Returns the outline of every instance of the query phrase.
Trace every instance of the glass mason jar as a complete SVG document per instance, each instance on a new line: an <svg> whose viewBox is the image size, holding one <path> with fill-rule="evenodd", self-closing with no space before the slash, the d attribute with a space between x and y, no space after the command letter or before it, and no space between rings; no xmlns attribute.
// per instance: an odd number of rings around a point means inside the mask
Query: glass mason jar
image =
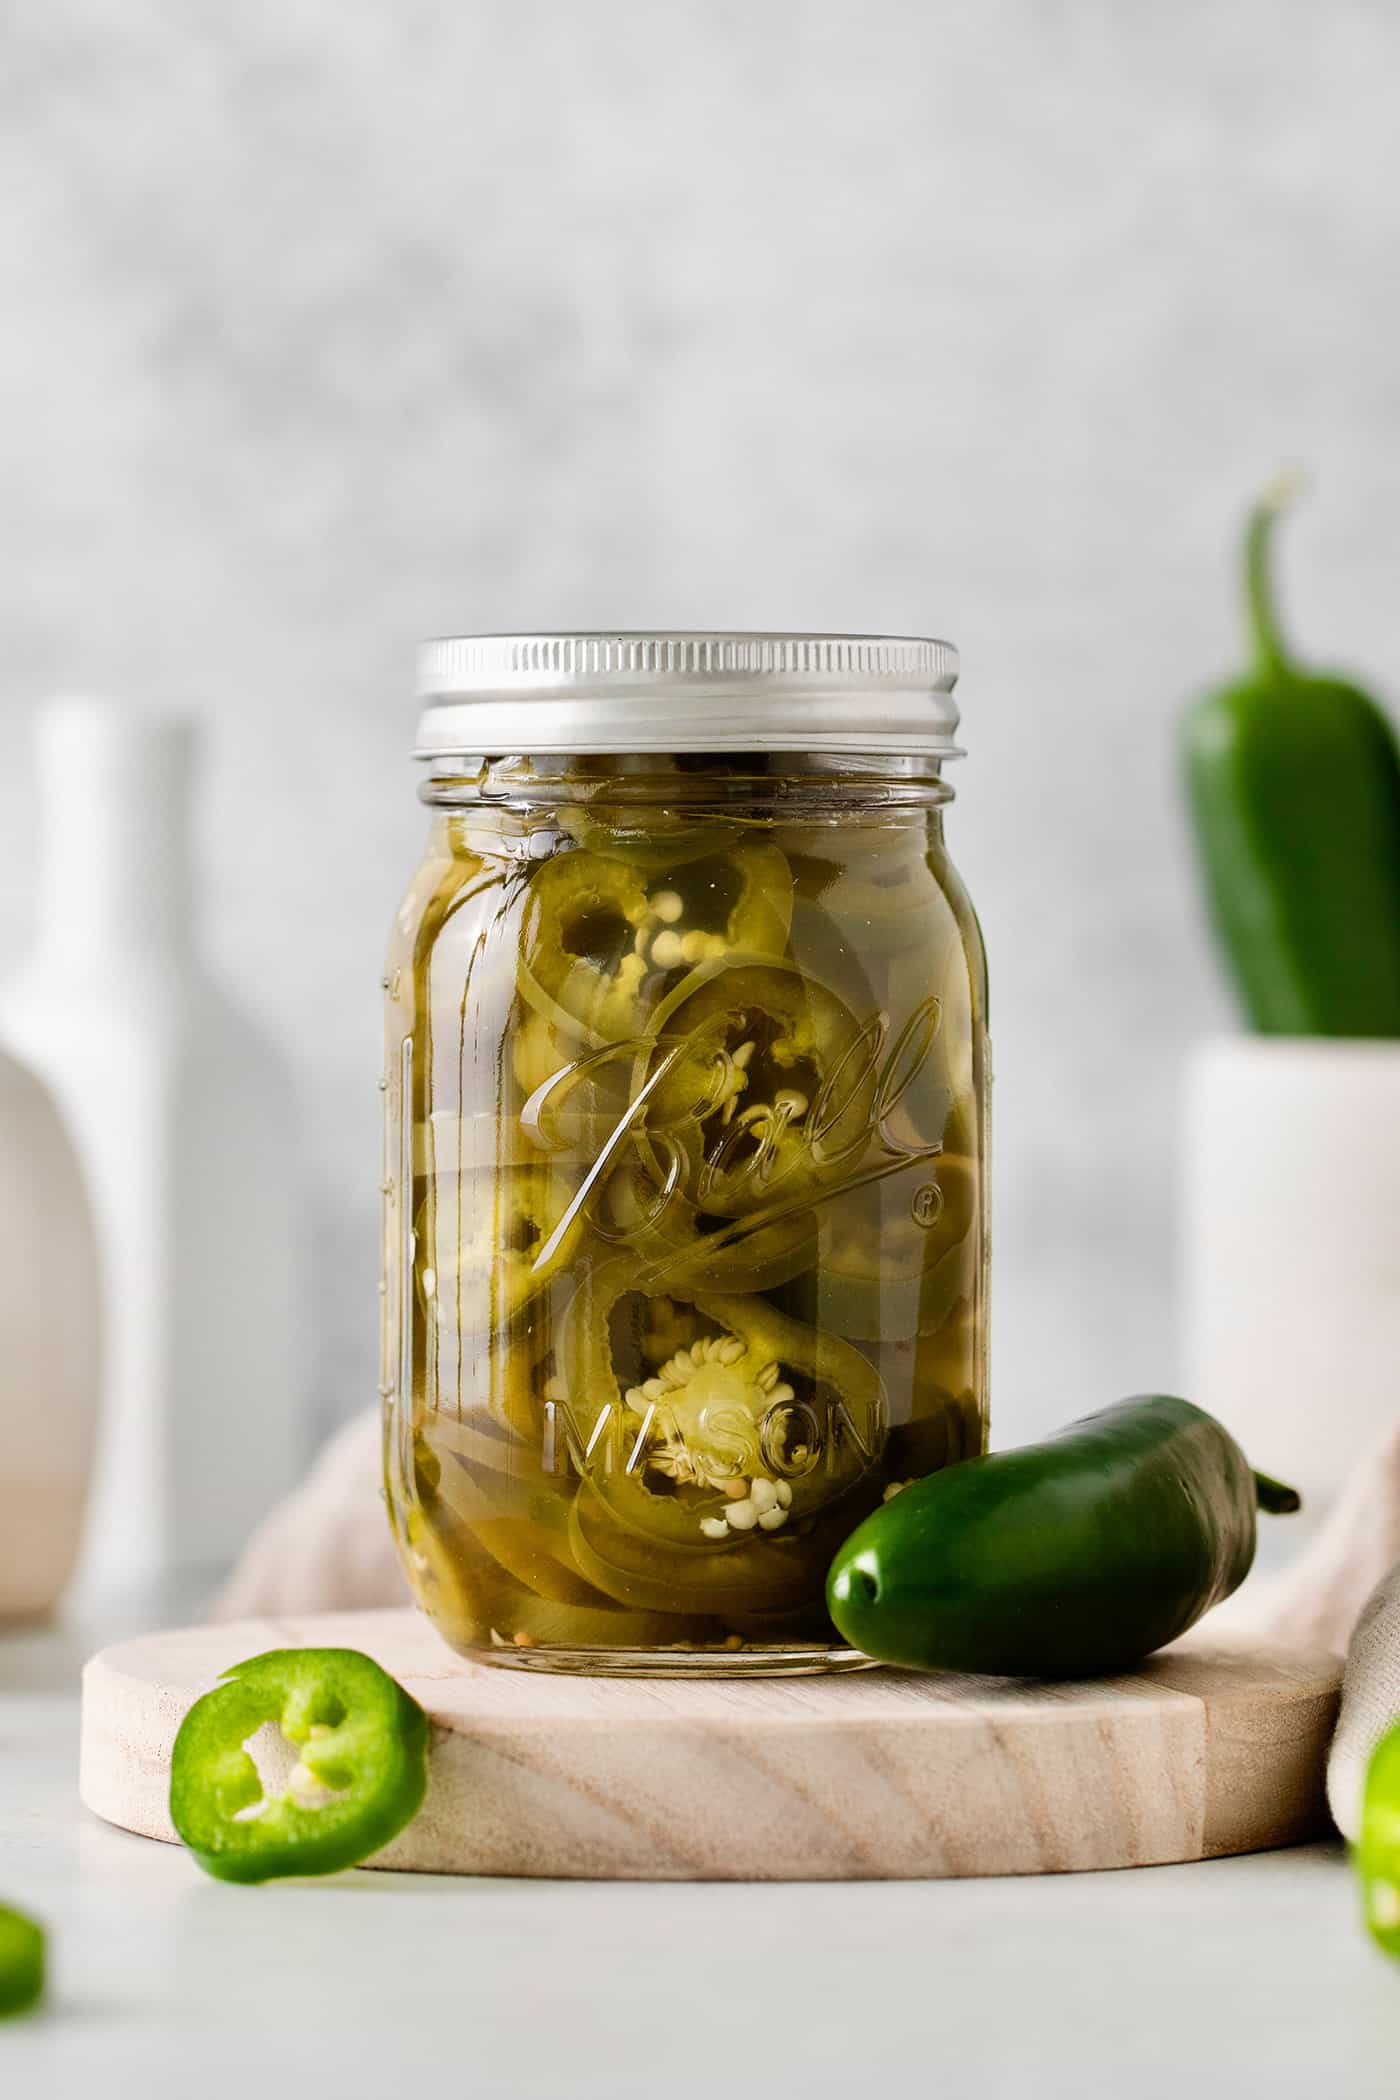
<svg viewBox="0 0 1400 2100"><path fill-rule="evenodd" d="M943 843L944 761L954 755L956 653L942 642L835 636L582 635L445 640L423 650L419 747L432 815L427 854L400 912L387 969L384 1348L387 1489L392 1522L415 1595L453 1647L477 1660L550 1669L747 1674L860 1666L825 1614L824 1576L843 1537L903 1483L985 1448L987 1307L985 965L976 919Z"/></svg>

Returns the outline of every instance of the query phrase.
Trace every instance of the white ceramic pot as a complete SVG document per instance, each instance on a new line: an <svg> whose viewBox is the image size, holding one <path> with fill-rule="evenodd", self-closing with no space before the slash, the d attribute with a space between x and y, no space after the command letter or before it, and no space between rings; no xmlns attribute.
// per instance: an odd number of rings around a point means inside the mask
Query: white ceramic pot
<svg viewBox="0 0 1400 2100"><path fill-rule="evenodd" d="M1183 1283L1187 1394L1224 1420L1257 1465L1296 1484L1315 1506L1334 1492L1351 1466L1400 1415L1400 1043L1239 1037L1205 1042L1190 1057L1184 1100Z"/></svg>

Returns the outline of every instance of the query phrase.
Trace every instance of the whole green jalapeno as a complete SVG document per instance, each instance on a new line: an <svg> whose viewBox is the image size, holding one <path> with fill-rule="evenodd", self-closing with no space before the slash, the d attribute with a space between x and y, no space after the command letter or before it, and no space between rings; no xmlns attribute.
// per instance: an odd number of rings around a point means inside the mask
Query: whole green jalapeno
<svg viewBox="0 0 1400 2100"><path fill-rule="evenodd" d="M1045 1442L951 1466L900 1490L850 1536L837 1554L828 1579L828 1609L844 1637L874 1659L908 1666L1003 1675L1075 1679L1125 1669L1176 1638L1239 1585L1253 1563L1257 1507L1283 1512L1299 1506L1294 1492L1251 1470L1240 1448L1215 1419L1182 1399L1153 1396L1125 1402L1079 1421Z"/></svg>

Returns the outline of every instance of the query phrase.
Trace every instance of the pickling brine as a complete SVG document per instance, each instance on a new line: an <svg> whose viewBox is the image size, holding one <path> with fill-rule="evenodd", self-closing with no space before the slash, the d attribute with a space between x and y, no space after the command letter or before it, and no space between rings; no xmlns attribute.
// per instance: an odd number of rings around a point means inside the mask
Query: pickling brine
<svg viewBox="0 0 1400 2100"><path fill-rule="evenodd" d="M399 917L386 976L385 1338L386 1470L391 1516L413 1591L454 1648L479 1659L550 1668L763 1671L859 1664L826 1618L824 1577L843 1538L899 1485L985 1448L985 971L976 924L941 837L945 790L936 764L881 754L842 758L786 751L437 760L429 850Z"/></svg>

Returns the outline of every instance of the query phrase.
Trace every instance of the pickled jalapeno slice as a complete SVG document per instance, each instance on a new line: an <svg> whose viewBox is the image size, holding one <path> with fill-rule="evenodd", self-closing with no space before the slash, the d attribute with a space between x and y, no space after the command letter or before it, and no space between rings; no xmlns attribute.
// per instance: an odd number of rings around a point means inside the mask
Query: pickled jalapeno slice
<svg viewBox="0 0 1400 2100"><path fill-rule="evenodd" d="M429 1340L435 1345L438 1374L454 1398L453 1414L458 1422L471 1410L483 1410L475 1419L487 1419L511 1433L515 1445L539 1440L542 1412L555 1365L554 1328L546 1305L537 1300L503 1324L469 1329L465 1322L454 1328L450 1300L438 1305L443 1324L431 1330ZM456 1392L461 1391L460 1408L455 1405Z"/></svg>
<svg viewBox="0 0 1400 2100"><path fill-rule="evenodd" d="M846 845L843 865L819 891L819 907L831 935L847 940L867 959L914 952L928 953L948 915L948 903L923 854L880 852L878 837L864 855L855 856Z"/></svg>
<svg viewBox="0 0 1400 2100"><path fill-rule="evenodd" d="M544 1163L533 1167L505 1167L437 1177L415 1217L415 1253L418 1288L426 1309L442 1304L463 1334L488 1333L516 1318L553 1277L566 1271L582 1234L573 1185L562 1173Z"/></svg>
<svg viewBox="0 0 1400 2100"><path fill-rule="evenodd" d="M736 1612L792 1612L811 1600L813 1580L820 1583L840 1540L865 1511L857 1511L822 1530L812 1527L777 1544L759 1534L733 1544L724 1554L647 1537L620 1519L616 1508L593 1481L585 1481L580 1487L569 1512L571 1541L576 1562L598 1590L626 1608L729 1621Z"/></svg>
<svg viewBox="0 0 1400 2100"><path fill-rule="evenodd" d="M426 1714L402 1687L368 1656L351 1649L272 1650L234 1666L215 1689L196 1701L181 1723L172 1754L169 1809L176 1830L205 1872L218 1879L252 1883L280 1877L327 1874L355 1865L386 1846L416 1815L426 1793L429 1732ZM280 1794L267 1791L247 1745L270 1723L299 1754Z"/></svg>
<svg viewBox="0 0 1400 2100"><path fill-rule="evenodd" d="M609 1041L630 1035L637 1024L642 983L647 973L638 938L648 918L648 889L641 871L580 849L548 859L533 875L521 929L520 989L523 997L544 1019L572 1033L586 1032L596 1041Z"/></svg>
<svg viewBox="0 0 1400 2100"><path fill-rule="evenodd" d="M941 1153L917 1169L843 1194L828 1205L820 1226L820 1257L782 1293L786 1308L800 1318L852 1340L902 1339L935 1333L973 1287L980 1248L976 1227L978 1182L974 1160Z"/></svg>
<svg viewBox="0 0 1400 2100"><path fill-rule="evenodd" d="M637 1091L648 1088L645 1131L663 1161L681 1160L688 1194L708 1213L738 1217L782 1197L800 1203L868 1144L875 1097L874 1061L855 1018L839 999L788 961L743 959L696 971L663 1000L655 1014L653 1039L638 1059Z"/></svg>
<svg viewBox="0 0 1400 2100"><path fill-rule="evenodd" d="M584 848L649 871L667 868L743 843L746 828L741 818L728 819L714 810L659 805L654 788L658 776L673 775L677 786L684 786L683 775L674 760L652 755L646 756L639 770L653 783L637 800L639 781L626 782L615 774L616 761L602 761L610 774L586 785L595 761L580 757L569 797L560 803L555 814L560 829Z"/></svg>
<svg viewBox="0 0 1400 2100"><path fill-rule="evenodd" d="M419 1601L449 1641L494 1649L510 1646L525 1648L553 1641L649 1644L666 1640L674 1627L673 1604L628 1610L588 1580L572 1547L570 1504L560 1504L559 1514L568 1544L565 1561L544 1552L537 1538L527 1580L506 1557L499 1558L480 1541L475 1522L459 1518L444 1501L408 1511L405 1543ZM572 1583L567 1601L552 1587L556 1572Z"/></svg>
<svg viewBox="0 0 1400 2100"><path fill-rule="evenodd" d="M634 1340L637 1309L648 1297L624 1263L583 1281L568 1311L561 1353L565 1388L585 1419L613 1433L607 1461L591 1471L592 1486L620 1523L653 1542L702 1552L732 1547L752 1533L772 1540L837 1499L878 1462L885 1438L887 1409L882 1380L872 1364L851 1344L791 1319L758 1296L668 1294L668 1305L684 1308L683 1341L652 1369L642 1362Z"/></svg>
<svg viewBox="0 0 1400 2100"><path fill-rule="evenodd" d="M783 854L765 844L745 844L650 871L579 848L547 859L533 874L521 924L520 991L526 1004L552 1024L595 1045L625 1041L645 1025L649 1007L667 984L692 966L740 951L779 953L784 945L791 917L792 883Z"/></svg>
<svg viewBox="0 0 1400 2100"><path fill-rule="evenodd" d="M739 1230L731 1219L703 1212L677 1187L670 1187L640 1159L625 1162L605 1183L590 1206L587 1220L596 1238L608 1246L626 1250L647 1282L682 1289L723 1291L772 1289L800 1275L816 1259L818 1244L817 1222L809 1210L793 1211L765 1223L745 1221Z"/></svg>

